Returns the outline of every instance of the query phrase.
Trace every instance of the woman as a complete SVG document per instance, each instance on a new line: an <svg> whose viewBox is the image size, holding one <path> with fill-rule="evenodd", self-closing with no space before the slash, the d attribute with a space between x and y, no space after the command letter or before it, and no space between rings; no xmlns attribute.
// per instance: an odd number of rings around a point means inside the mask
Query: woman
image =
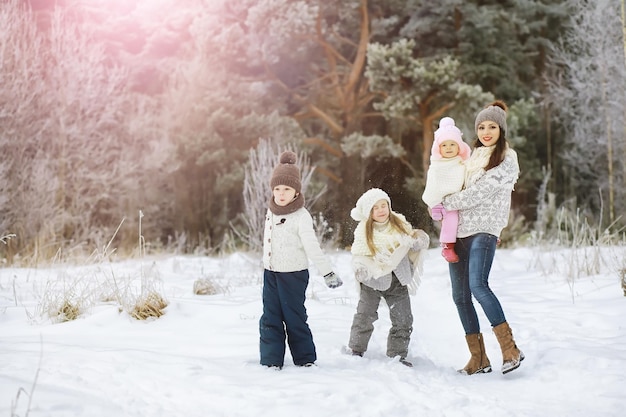
<svg viewBox="0 0 626 417"><path fill-rule="evenodd" d="M466 335L466 339L471 355L469 362L460 372L468 375L491 372L491 365L485 352L484 343L472 297L478 301L491 324L501 348L503 358L502 373L507 373L518 368L525 356L517 347L500 303L488 284L489 275L501 231L508 223L512 192L519 175L519 167L516 152L510 148L506 139L506 105L500 101L496 101L478 113L475 122L475 130L478 137L471 155L466 162L466 169L464 190L445 196L441 204L432 208L433 218L440 217L445 210L459 210L456 250L460 262L449 264L453 298Z"/></svg>

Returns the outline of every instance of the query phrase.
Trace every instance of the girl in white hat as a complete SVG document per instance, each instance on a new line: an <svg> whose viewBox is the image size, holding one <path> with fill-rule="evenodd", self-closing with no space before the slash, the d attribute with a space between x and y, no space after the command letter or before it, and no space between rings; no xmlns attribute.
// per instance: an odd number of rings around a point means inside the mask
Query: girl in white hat
<svg viewBox="0 0 626 417"><path fill-rule="evenodd" d="M391 210L391 201L387 193L377 188L373 188L361 195L351 213L351 217L359 222L354 233L354 241L351 248L353 269L360 288L360 297L350 332L349 347L353 355L362 356L366 351L374 328L373 324L378 318L378 307L382 297L388 304L392 326L389 331L386 353L388 357L399 357L402 364L411 367L412 363L407 358L413 321L409 293L414 294L419 284L421 269L422 254L429 247L429 236L422 230L414 229L404 216Z"/></svg>

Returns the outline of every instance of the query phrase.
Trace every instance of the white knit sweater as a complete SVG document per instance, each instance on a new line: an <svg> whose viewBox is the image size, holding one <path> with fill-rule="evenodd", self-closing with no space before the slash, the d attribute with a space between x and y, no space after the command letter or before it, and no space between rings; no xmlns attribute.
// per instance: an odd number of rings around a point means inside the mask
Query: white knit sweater
<svg viewBox="0 0 626 417"><path fill-rule="evenodd" d="M304 270L309 268L309 260L311 260L318 271L323 276L333 271L329 258L323 253L313 227L312 217L307 209L303 207L290 214L282 215L274 215L269 209L266 215L263 244L263 262L264 268L275 272L292 272Z"/></svg>
<svg viewBox="0 0 626 417"><path fill-rule="evenodd" d="M461 190L463 186L465 175L465 166L461 157L457 156L453 158L445 158L435 159L431 158L431 162L427 174L426 184L424 192L422 196L423 201L431 208L437 204L441 203L444 196Z"/></svg>
<svg viewBox="0 0 626 417"><path fill-rule="evenodd" d="M464 190L444 197L443 204L446 210L459 210L459 221L457 237L461 238L481 233L488 233L499 237L502 230L508 223L511 200L511 194L519 176L519 166L517 156L514 150L507 148L503 162L486 172L483 168L472 168L478 164L484 166L483 161L487 161L492 149L485 147L480 147L475 149L466 164L467 171Z"/></svg>

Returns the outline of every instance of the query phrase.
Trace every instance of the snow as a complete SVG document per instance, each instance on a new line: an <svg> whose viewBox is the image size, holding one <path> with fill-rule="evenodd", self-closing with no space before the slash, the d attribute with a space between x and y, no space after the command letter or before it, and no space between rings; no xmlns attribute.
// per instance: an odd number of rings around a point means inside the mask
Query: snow
<svg viewBox="0 0 626 417"><path fill-rule="evenodd" d="M494 373L466 377L456 372L469 358L462 329L451 296L447 266L436 248L429 251L422 286L411 300L415 320L409 355L415 366L411 369L384 355L390 321L384 301L369 348L363 359L343 354L358 296L350 270L350 254L341 250L329 253L345 285L331 291L312 267L306 305L318 355L317 366L306 369L294 366L288 353L281 372L258 365L258 321L262 311L261 294L262 270L258 260L242 253L221 257L167 256L104 264L0 269L0 416L135 416L139 417L204 416L327 416L348 417L379 416L533 416L603 417L620 415L626 384L626 300L621 291L616 270L574 279L557 272L545 273L532 249L498 249L489 283L500 298L516 340L527 357L518 370L502 376L500 350L481 309L479 315ZM76 320L55 324L43 312L44 301L58 288L84 288L90 277L115 276L117 284L144 276L147 271L160 282L159 292L170 302L163 317L139 322L120 310L117 302L97 302ZM216 295L194 295L193 282L202 277L216 279L223 291ZM546 260L558 261L557 255L545 254Z"/></svg>

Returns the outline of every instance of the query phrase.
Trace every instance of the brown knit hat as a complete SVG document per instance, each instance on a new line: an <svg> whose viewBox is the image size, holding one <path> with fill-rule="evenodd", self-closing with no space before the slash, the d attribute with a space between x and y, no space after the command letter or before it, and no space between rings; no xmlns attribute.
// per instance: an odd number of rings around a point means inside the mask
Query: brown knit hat
<svg viewBox="0 0 626 417"><path fill-rule="evenodd" d="M299 168L295 165L297 158L296 154L291 151L285 151L280 156L279 160L280 164L275 167L271 178L270 185L272 189L278 185L285 185L295 189L296 193L300 193L302 188Z"/></svg>

